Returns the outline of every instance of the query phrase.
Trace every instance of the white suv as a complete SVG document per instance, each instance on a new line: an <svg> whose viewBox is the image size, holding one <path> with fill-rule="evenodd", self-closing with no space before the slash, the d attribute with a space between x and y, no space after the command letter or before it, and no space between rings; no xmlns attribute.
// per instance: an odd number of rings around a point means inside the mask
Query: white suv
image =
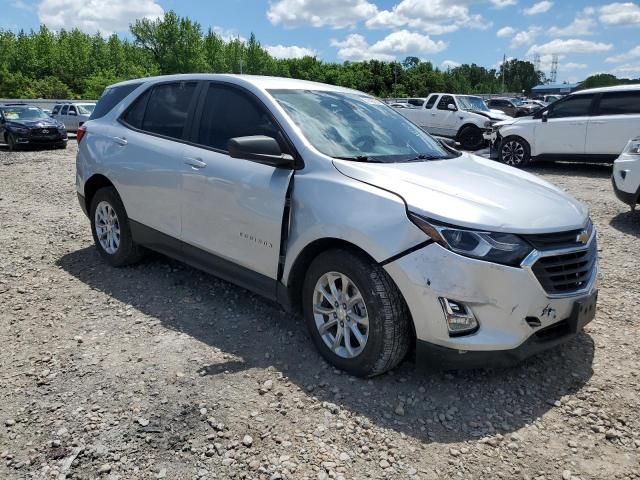
<svg viewBox="0 0 640 480"><path fill-rule="evenodd" d="M589 160L612 161L620 154L630 138L637 136L640 131L640 85L626 85L585 90L570 94L529 116L494 124L494 131L488 135L492 142L492 157L512 166L523 167L533 159Z"/></svg>
<svg viewBox="0 0 640 480"><path fill-rule="evenodd" d="M328 362L355 375L372 376L392 368L415 347L420 362L476 367L510 364L570 339L595 317L597 260L596 234L585 207L567 194L535 176L474 155L452 151L379 100L364 93L331 85L272 77L193 74L128 81L108 88L78 136L77 188L80 204L89 217L96 248L107 263L117 267L137 261L146 247L184 261L281 303L284 307L303 314L315 345Z"/></svg>
<svg viewBox="0 0 640 480"><path fill-rule="evenodd" d="M66 103L56 104L53 109L51 115L54 118L64 124L67 131L76 132L90 117L96 104L89 102L70 102Z"/></svg>

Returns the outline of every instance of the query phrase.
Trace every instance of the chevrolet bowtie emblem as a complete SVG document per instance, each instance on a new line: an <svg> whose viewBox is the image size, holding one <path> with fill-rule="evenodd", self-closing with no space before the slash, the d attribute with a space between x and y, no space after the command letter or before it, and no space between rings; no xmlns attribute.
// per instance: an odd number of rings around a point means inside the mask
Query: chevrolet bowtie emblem
<svg viewBox="0 0 640 480"><path fill-rule="evenodd" d="M576 242L580 243L584 245L588 242L589 238L589 236L586 230L584 230L578 234L576 238Z"/></svg>

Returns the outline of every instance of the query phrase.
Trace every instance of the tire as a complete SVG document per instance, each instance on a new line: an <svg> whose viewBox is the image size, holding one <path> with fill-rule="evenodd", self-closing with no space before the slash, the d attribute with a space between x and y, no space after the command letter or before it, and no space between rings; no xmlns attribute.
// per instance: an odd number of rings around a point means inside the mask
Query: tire
<svg viewBox="0 0 640 480"><path fill-rule="evenodd" d="M129 265L140 260L143 254L142 248L134 242L125 208L115 188L111 187L105 187L98 190L93 197L90 206L90 219L93 238L97 249L103 259L111 266L118 267ZM104 232L106 227L107 232L101 235L102 242L98 235L98 230ZM104 221L112 218L112 222Z"/></svg>
<svg viewBox="0 0 640 480"><path fill-rule="evenodd" d="M505 164L518 168L522 168L528 165L531 161L530 148L528 142L520 137L514 136L505 137L500 144L499 161Z"/></svg>
<svg viewBox="0 0 640 480"><path fill-rule="evenodd" d="M18 146L14 136L12 133L8 133L6 139L9 151L17 151L19 147Z"/></svg>
<svg viewBox="0 0 640 480"><path fill-rule="evenodd" d="M340 249L323 252L312 262L306 274L302 293L303 312L312 340L322 355L330 364L351 374L361 377L372 377L383 373L395 367L406 355L410 346L411 334L410 315L405 301L400 292L386 272L376 263L364 255ZM333 285L339 297L339 309L330 299L334 297L326 279L333 280ZM341 324L343 333L337 347L332 349L328 344L334 344ZM322 325L333 325L322 333L320 329ZM354 328L359 331L363 342L358 341ZM347 280L347 299L344 295L345 276ZM364 318L368 318L368 328L364 324ZM327 295L319 293L321 287ZM347 349L347 336L351 350Z"/></svg>
<svg viewBox="0 0 640 480"><path fill-rule="evenodd" d="M477 126L471 125L467 125L462 128L458 134L457 139L461 146L465 150L478 150L483 146L485 141L481 130Z"/></svg>

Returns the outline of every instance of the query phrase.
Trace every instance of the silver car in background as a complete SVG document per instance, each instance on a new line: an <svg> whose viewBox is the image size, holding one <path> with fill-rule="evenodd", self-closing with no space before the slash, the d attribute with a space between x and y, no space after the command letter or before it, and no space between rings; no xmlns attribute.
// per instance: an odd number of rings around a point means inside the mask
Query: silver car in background
<svg viewBox="0 0 640 480"><path fill-rule="evenodd" d="M281 303L288 310L302 312L315 345L330 364L359 376L373 376L391 369L414 349L419 364L452 367L479 367L508 365L574 337L595 316L597 264L596 233L584 206L556 187L532 175L443 145L381 101L361 92L319 83L272 77L197 74L149 78L116 84L105 91L90 119L78 132L77 191L81 207L88 215L97 249L107 263L117 267L138 261L146 247L178 259Z"/></svg>
<svg viewBox="0 0 640 480"><path fill-rule="evenodd" d="M92 102L69 102L67 103L60 103L55 105L51 113L52 117L64 124L67 131L76 132L90 117L96 104Z"/></svg>

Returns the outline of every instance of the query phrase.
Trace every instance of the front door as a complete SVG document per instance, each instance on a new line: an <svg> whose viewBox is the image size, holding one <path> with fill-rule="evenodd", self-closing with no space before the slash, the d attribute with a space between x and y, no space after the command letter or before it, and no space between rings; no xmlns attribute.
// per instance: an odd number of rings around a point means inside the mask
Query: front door
<svg viewBox="0 0 640 480"><path fill-rule="evenodd" d="M458 122L457 123L458 112L449 109L449 105L456 105L453 96L447 95L443 95L437 104L436 109L434 133L440 135L452 138L456 136L457 130L456 126Z"/></svg>
<svg viewBox="0 0 640 480"><path fill-rule="evenodd" d="M227 141L235 137L262 135L277 138L284 151L290 150L275 121L261 102L246 90L230 84L211 82L203 91L191 138L193 144L185 147L182 168L182 240L198 250L186 251L187 256L201 255L202 263L211 262L220 276L228 276L254 290L269 288L275 284L268 279L277 279L281 233L286 194L293 172L228 156ZM250 285L251 281L262 281L262 285Z"/></svg>
<svg viewBox="0 0 640 480"><path fill-rule="evenodd" d="M588 121L594 96L590 94L570 96L551 105L547 112L545 122L543 117L524 121L535 121L535 150L534 155L551 154L561 154L571 155L584 154Z"/></svg>

